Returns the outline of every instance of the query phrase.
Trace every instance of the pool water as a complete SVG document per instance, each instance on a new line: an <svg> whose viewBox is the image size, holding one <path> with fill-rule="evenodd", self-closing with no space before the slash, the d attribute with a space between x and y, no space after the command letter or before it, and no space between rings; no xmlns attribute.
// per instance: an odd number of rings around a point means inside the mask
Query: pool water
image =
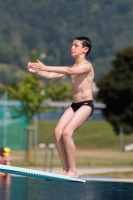
<svg viewBox="0 0 133 200"><path fill-rule="evenodd" d="M88 181L85 183L62 182L56 182L46 181L35 179L16 176L10 176L6 178L0 176L0 200L133 200L133 183L113 182Z"/></svg>

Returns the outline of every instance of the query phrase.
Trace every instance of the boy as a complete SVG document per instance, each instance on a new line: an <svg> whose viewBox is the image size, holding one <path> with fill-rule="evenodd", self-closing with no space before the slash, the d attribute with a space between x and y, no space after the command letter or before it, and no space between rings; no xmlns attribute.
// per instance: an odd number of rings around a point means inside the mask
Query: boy
<svg viewBox="0 0 133 200"><path fill-rule="evenodd" d="M91 50L92 44L89 38L85 37L78 37L73 40L71 51L71 56L75 59L75 63L71 66L56 67L52 66L47 66L38 60L36 63L29 62L27 66L28 71L35 73L41 76L49 79L58 78L62 77L66 75L70 75L71 81L72 92L73 102L71 106L66 110L60 119L54 131L55 140L57 149L60 157L63 168L62 174L67 176L76 177L77 179L78 175L76 165L75 145L73 141L72 136L75 130L80 127L83 122L90 116L92 115L94 109L93 100L92 89L94 74L93 68L91 63L86 60L86 57Z"/></svg>

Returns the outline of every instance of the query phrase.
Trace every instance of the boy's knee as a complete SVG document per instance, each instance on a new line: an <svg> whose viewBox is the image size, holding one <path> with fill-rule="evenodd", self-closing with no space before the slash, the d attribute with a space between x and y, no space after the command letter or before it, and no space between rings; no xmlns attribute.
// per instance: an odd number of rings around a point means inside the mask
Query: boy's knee
<svg viewBox="0 0 133 200"><path fill-rule="evenodd" d="M63 130L61 129L55 128L54 133L55 139L58 140L59 140L62 134Z"/></svg>
<svg viewBox="0 0 133 200"><path fill-rule="evenodd" d="M71 138L71 131L67 129L64 129L62 135L63 135L63 139L66 139L64 140Z"/></svg>

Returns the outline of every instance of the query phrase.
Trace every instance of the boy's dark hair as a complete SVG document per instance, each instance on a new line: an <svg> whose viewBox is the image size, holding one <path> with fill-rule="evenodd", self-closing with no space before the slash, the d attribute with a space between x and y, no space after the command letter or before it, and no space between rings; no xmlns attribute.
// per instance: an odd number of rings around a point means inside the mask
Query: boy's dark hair
<svg viewBox="0 0 133 200"><path fill-rule="evenodd" d="M83 46L84 47L88 47L89 49L86 54L86 57L88 55L91 50L92 46L92 44L91 40L87 37L77 37L73 39L75 39L81 41L81 42Z"/></svg>

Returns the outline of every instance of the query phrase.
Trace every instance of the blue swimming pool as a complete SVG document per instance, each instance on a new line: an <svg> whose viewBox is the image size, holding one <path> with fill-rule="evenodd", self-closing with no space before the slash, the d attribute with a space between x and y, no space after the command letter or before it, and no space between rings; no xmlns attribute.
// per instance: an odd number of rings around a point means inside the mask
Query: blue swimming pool
<svg viewBox="0 0 133 200"><path fill-rule="evenodd" d="M45 181L36 179L20 177L15 177L11 176L13 177L8 177L7 179L3 177L0 177L0 200L133 200L133 183L116 182L98 181L88 181L85 183L61 182L55 183L57 182Z"/></svg>

